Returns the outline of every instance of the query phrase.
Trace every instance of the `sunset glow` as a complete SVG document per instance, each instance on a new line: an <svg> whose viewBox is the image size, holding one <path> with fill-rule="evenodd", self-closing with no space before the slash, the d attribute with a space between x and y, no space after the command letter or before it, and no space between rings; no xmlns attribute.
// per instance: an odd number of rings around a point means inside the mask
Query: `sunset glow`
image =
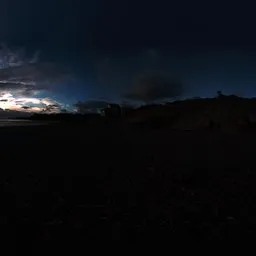
<svg viewBox="0 0 256 256"><path fill-rule="evenodd" d="M33 113L41 112L48 113L57 113L66 107L61 103L56 101L48 97L49 91L53 90L54 86L63 82L64 73L59 71L56 64L47 62L39 63L38 60L40 51L36 51L30 58L25 57L25 48L11 49L5 44L0 44L0 111L6 111L4 110Z"/></svg>
<svg viewBox="0 0 256 256"><path fill-rule="evenodd" d="M26 97L16 97L10 92L3 92L1 93L0 94L0 108L4 110L24 111L25 112L40 112L48 106L58 104L58 103L48 98L44 98Z"/></svg>

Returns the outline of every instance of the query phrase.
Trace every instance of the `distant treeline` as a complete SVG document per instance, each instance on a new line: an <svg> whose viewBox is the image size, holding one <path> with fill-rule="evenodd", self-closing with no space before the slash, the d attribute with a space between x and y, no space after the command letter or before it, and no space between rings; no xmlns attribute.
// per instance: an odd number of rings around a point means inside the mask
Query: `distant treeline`
<svg viewBox="0 0 256 256"><path fill-rule="evenodd" d="M98 125L101 124L120 124L120 127L141 127L158 129L165 128L176 130L200 130L223 131L256 131L256 99L250 99L239 97L235 95L222 95L220 91L217 97L213 98L206 98L202 99L198 98L190 99L163 104L159 104L145 105L138 108L123 108L115 105L104 109L103 113L95 113L77 114L68 113L50 114L42 113L33 115L27 119L38 121L45 121L70 124L79 123Z"/></svg>
<svg viewBox="0 0 256 256"><path fill-rule="evenodd" d="M73 122L78 121L76 122L90 120L98 118L102 118L100 114L93 113L87 114L79 114L65 113L49 114L45 114L39 113L41 114L34 114L29 117L23 118L17 118L19 119L23 119L35 121L65 121L69 122L69 121Z"/></svg>
<svg viewBox="0 0 256 256"><path fill-rule="evenodd" d="M101 113L50 113L52 114L46 113L38 113L34 114L29 117L20 117L17 119L26 119L38 121L63 121L72 122L87 121L94 120L113 119L117 119L123 117L121 116L126 116L133 112L133 109L129 108L118 108L115 107L111 108L107 108Z"/></svg>

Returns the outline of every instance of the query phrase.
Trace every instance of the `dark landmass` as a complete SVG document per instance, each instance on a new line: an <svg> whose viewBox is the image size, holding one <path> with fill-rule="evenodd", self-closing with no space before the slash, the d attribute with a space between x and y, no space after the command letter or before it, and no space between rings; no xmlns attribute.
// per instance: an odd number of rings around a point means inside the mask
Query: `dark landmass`
<svg viewBox="0 0 256 256"><path fill-rule="evenodd" d="M220 92L217 98L208 98L204 99L196 98L183 101L176 101L171 103L147 105L137 108L106 108L101 110L102 115L98 113L78 114L65 113L49 114L35 114L29 117L17 117L20 119L26 119L34 121L46 121L64 125L84 124L96 127L102 127L103 124L113 124L122 129L143 127L147 130L157 129L180 130L213 130L223 132L234 132L253 131L256 127L256 99L241 98L235 95L222 95Z"/></svg>
<svg viewBox="0 0 256 256"><path fill-rule="evenodd" d="M60 122L57 126L0 128L2 165L0 177L2 191L1 196L1 223L6 237L11 238L15 235L18 239L29 242L36 247L42 241L45 247L84 244L97 241L174 241L179 240L183 242L193 239L210 240L245 238L253 237L256 232L256 171L256 160L255 156L256 134L252 128L250 133L245 129L253 127L253 113L256 100L235 98L192 100L159 106L150 106L131 111L129 115L116 118L110 118L95 115L90 123L74 123L70 120L69 125ZM199 122L202 118L207 121Z"/></svg>

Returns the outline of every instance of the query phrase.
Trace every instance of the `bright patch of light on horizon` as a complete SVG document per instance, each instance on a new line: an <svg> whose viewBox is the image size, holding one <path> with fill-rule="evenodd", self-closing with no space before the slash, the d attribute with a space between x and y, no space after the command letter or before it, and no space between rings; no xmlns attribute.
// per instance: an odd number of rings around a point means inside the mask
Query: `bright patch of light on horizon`
<svg viewBox="0 0 256 256"><path fill-rule="evenodd" d="M1 74L0 83L0 109L5 110L12 110L26 112L35 112L54 113L58 113L67 108L67 106L63 103L58 102L50 98L42 98L42 94L46 95L49 90L58 83L61 83L66 75L66 70L65 72L58 69L55 63L47 62L40 63L39 60L40 51L36 51L30 58L26 57L26 53L24 48L9 48L5 43L0 43L0 76Z"/></svg>
<svg viewBox="0 0 256 256"><path fill-rule="evenodd" d="M43 99L31 97L14 97L12 93L10 92L4 92L0 94L0 108L4 110L10 110L28 112L40 112L47 106L57 104L56 102L50 99L46 98L41 98Z"/></svg>

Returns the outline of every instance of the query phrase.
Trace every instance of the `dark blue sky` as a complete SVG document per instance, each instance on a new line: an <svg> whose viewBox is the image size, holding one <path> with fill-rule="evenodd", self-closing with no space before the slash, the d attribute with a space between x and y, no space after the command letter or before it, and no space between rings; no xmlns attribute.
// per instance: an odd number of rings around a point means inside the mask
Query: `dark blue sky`
<svg viewBox="0 0 256 256"><path fill-rule="evenodd" d="M240 93L245 96L256 96L256 46L255 26L256 22L253 4L249 5L244 1L237 2L229 1L149 1L143 0L139 1L95 0L82 1L72 0L46 0L42 1L32 0L3 0L1 4L0 27L0 40L4 41L11 45L16 45L24 47L31 52L37 49L42 49L42 59L53 61L69 66L77 77L76 81L63 82L51 91L51 96L67 102L100 97L115 99L128 90L137 75L144 72L159 71L173 74L182 80L186 89L185 96L213 96L217 90L222 90L227 93Z"/></svg>

